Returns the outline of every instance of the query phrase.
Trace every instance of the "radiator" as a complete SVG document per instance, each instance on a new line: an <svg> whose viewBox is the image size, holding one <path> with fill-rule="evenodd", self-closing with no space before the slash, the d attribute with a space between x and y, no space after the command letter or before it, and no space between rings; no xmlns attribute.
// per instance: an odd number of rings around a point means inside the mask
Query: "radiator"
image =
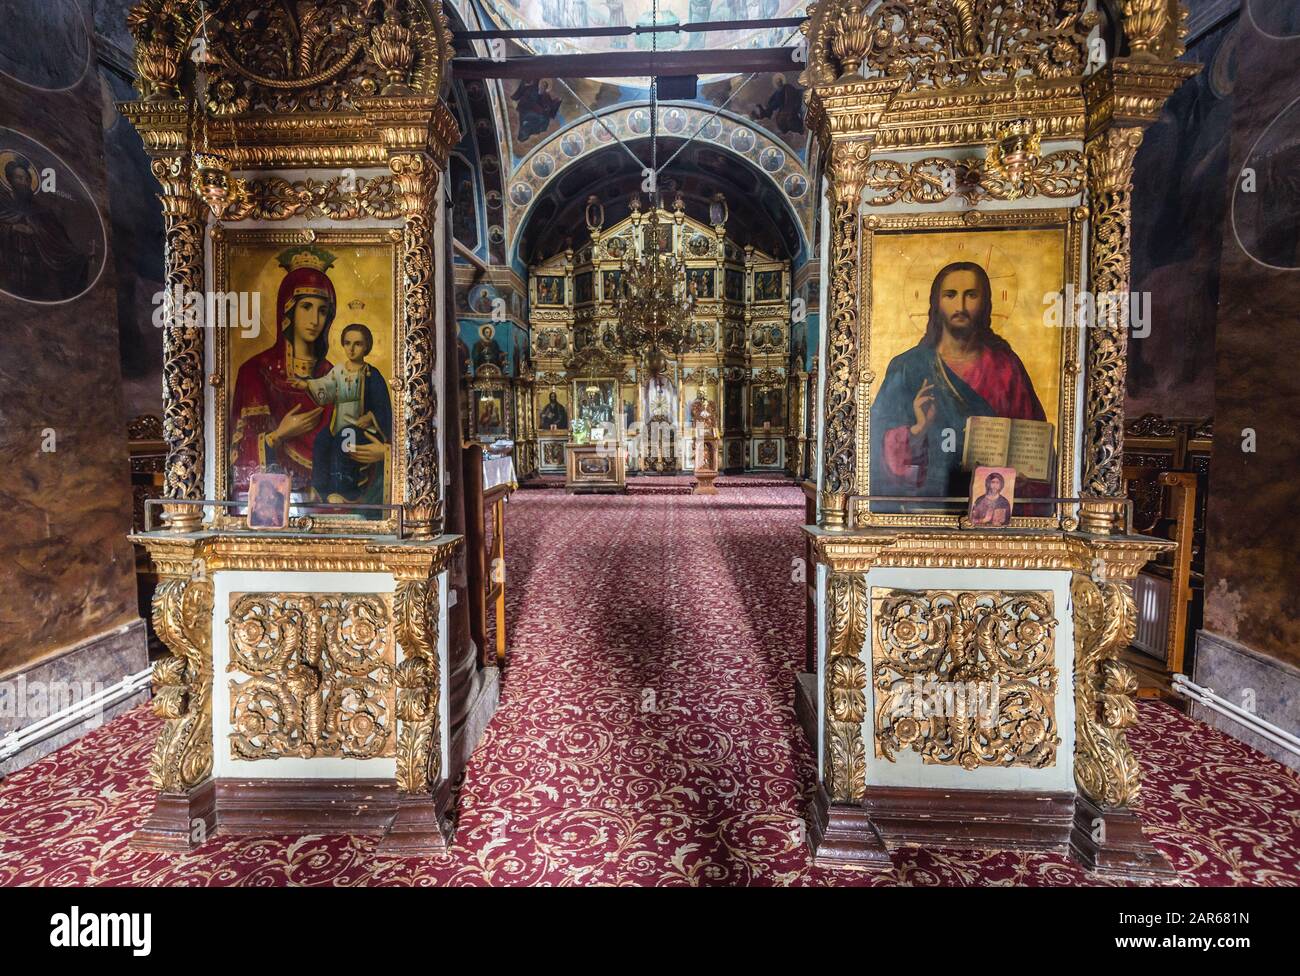
<svg viewBox="0 0 1300 976"><path fill-rule="evenodd" d="M1163 662L1167 654L1170 610L1171 581L1161 576L1140 573L1135 580L1133 590L1137 611L1136 632L1133 642L1135 648Z"/></svg>

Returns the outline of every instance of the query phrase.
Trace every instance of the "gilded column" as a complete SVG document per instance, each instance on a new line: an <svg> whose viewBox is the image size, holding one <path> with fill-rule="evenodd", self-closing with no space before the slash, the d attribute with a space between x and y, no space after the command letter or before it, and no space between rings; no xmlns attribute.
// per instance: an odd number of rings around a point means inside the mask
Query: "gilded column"
<svg viewBox="0 0 1300 976"><path fill-rule="evenodd" d="M200 205L190 186L190 162L187 154L155 156L150 168L162 187L161 200L165 232L165 271L163 345L163 431L166 453L163 498L195 500L204 498L204 423L203 384L204 334L198 323L185 316L185 296L203 289L203 224ZM203 514L201 506L163 506L168 528L178 531L193 531L201 525Z"/></svg>
<svg viewBox="0 0 1300 976"><path fill-rule="evenodd" d="M404 218L402 256L404 314L406 330L402 397L406 429L403 502L407 527L415 538L428 538L440 533L442 525L442 506L437 437L438 408L434 382L437 365L435 323L436 298L433 214L440 173L433 159L425 153L413 152L390 156L389 165L395 181Z"/></svg>
<svg viewBox="0 0 1300 976"><path fill-rule="evenodd" d="M811 89L808 98L808 124L824 151L830 213L830 239L824 264L828 279L823 395L820 506L820 525L833 529L849 529L849 497L857 491L859 415L860 351L864 327L859 306L860 232L860 201L879 122L903 82L901 76L864 78L850 73L840 77L828 61L813 56L820 52L828 59L833 46L838 65L861 65L845 52L856 51L867 42L857 23L862 8L854 7L831 33L832 41L818 41L819 28L812 26L806 79L839 78Z"/></svg>
<svg viewBox="0 0 1300 976"><path fill-rule="evenodd" d="M148 765L151 786L158 791L153 810L131 839L132 848L156 851L187 851L200 842L214 826L211 791L214 753L212 692L213 688L212 635L214 589L200 550L192 539L175 535L133 536L134 541L145 542L160 577L152 601L152 626L169 653L152 666L152 709L162 722Z"/></svg>
<svg viewBox="0 0 1300 976"><path fill-rule="evenodd" d="M1187 11L1175 0L1130 0L1123 11L1124 31L1132 56L1114 59L1083 82L1088 124L1085 145L1090 211L1088 286L1096 313L1087 341L1087 375L1081 481L1083 495L1123 498L1123 430L1131 285L1130 270L1132 178L1135 157L1147 126L1154 122L1166 100L1182 82L1199 71L1199 66L1174 60L1183 52L1181 38Z"/></svg>
<svg viewBox="0 0 1300 976"><path fill-rule="evenodd" d="M865 184L871 144L867 139L831 143L828 172L831 210L831 233L829 261L829 307L824 398L824 448L822 460L822 523L829 528L847 528L848 519L848 497L855 492L857 463L857 406L859 325L857 301L859 264L859 201Z"/></svg>
<svg viewBox="0 0 1300 976"><path fill-rule="evenodd" d="M399 806L378 850L403 856L426 855L445 850L452 831L447 811L450 805L450 788L442 764L443 731L441 727L442 683L438 630L440 615L439 574L445 567L445 561L437 561L432 565L399 569L394 600L396 635L402 657L396 673L397 695L397 728L395 786Z"/></svg>
<svg viewBox="0 0 1300 976"><path fill-rule="evenodd" d="M166 3L162 0L141 0L129 12L126 23L135 40L136 86L143 100L120 102L118 107L140 134L159 185L165 233L165 289L163 295L163 431L166 453L163 499L196 500L204 498L204 462L203 385L204 332L195 321L186 322L184 300L187 294L203 289L202 209L191 187L190 140L191 111L188 100L180 98L180 82L188 43L199 21L199 11L187 4ZM201 506L163 506L167 527L180 532L196 530L203 522Z"/></svg>
<svg viewBox="0 0 1300 976"><path fill-rule="evenodd" d="M1091 204L1089 255L1089 288L1098 314L1088 337L1084 467L1082 477L1082 494L1115 497L1125 494L1122 475L1125 395L1129 320L1131 209L1133 161L1144 136L1140 127L1107 128L1087 141L1085 148Z"/></svg>

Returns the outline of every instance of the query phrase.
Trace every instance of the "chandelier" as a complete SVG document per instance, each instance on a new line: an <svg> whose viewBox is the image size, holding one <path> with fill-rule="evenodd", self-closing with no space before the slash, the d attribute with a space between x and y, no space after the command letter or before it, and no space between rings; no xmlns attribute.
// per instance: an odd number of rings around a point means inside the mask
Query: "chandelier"
<svg viewBox="0 0 1300 976"><path fill-rule="evenodd" d="M659 206L652 206L646 220L640 224L643 231L639 245L627 249L623 257L620 287L615 298L616 331L615 344L625 354L653 359L655 353L680 353L689 340L693 301L688 285L685 261L671 250L662 248L660 228L668 225L661 224ZM632 212L637 213L640 205L634 199ZM674 207L680 210L683 206L679 196Z"/></svg>
<svg viewBox="0 0 1300 976"><path fill-rule="evenodd" d="M623 254L621 280L615 298L615 346L621 352L657 365L663 363L665 352L679 354L688 343L694 302L688 284L685 261L674 252L669 234L669 246L665 247L661 238L659 171L657 151L657 76L653 63L657 48L657 32L652 32L650 89L651 157L649 171L650 206L647 220L634 222L642 233ZM673 204L678 224L685 208L680 193ZM659 25L658 0L652 0L652 24ZM633 196L632 215L640 213L639 197Z"/></svg>

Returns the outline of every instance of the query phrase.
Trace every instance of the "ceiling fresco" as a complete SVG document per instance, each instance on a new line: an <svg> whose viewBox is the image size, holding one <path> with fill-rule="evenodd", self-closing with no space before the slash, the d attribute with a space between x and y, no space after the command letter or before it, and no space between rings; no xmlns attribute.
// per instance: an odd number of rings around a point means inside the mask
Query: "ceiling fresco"
<svg viewBox="0 0 1300 976"><path fill-rule="evenodd" d="M649 89L585 78L573 79L512 80L501 83L501 103L505 106L507 144L512 162L517 167L532 150L565 127L591 117L584 105L599 113L618 104L648 103ZM803 100L804 90L798 83L798 72L766 73L734 77L700 85L696 106L725 107L728 113L745 118L751 127L764 129L787 150L806 160L807 144ZM661 134L678 135L670 126L678 121L665 112L660 121Z"/></svg>
<svg viewBox="0 0 1300 976"><path fill-rule="evenodd" d="M664 162L694 133L700 132L683 156L702 173L735 184L735 189L760 201L764 196L772 198L761 206L772 214L772 222L785 244L778 249L793 257L806 247L812 228L812 205L807 172L797 152L745 118L691 104L661 104L659 161ZM643 165L649 161L650 110L641 104L619 108L552 133L517 166L506 185L507 228L518 229L554 182L568 200L586 199L581 186L571 194L562 190L571 180L567 172L574 164L594 154L615 149L609 158L618 160L618 166L637 177L634 187L640 183L639 167L615 140L630 142ZM560 226L565 225L557 210L549 216ZM575 215L574 228L582 229L581 215ZM519 248L520 256L527 261L529 248ZM713 190L701 190L701 199L706 200ZM512 241L518 238L515 230L509 231Z"/></svg>
<svg viewBox="0 0 1300 976"><path fill-rule="evenodd" d="M501 27L519 30L649 25L653 18L651 0L480 0L488 17ZM712 21L739 21L785 17L804 17L808 0L658 0L659 24L702 23ZM654 43L659 50L742 48L782 46L795 31L791 27L701 33L661 32ZM588 53L651 48L650 36L633 37L529 38L526 43L533 52L547 54Z"/></svg>
<svg viewBox="0 0 1300 976"><path fill-rule="evenodd" d="M519 274L527 264L587 238L582 212L588 194L595 193L604 201L608 223L623 217L651 154L648 78L547 78L466 81L462 90L464 117L461 170L477 167L481 181L472 204L462 194L474 181L468 172L453 173L454 199L461 200L453 217L458 240L496 265L506 264ZM799 262L807 254L814 216L807 167L808 143L798 65L787 72L704 76L696 86L696 99L660 102L658 123L660 164L685 146L685 150L663 171L665 200L680 192L690 215L705 219L711 194L722 190L732 205L729 226L738 239ZM650 21L650 3L639 0L549 0L515 5L481 0L454 0L464 29L593 26ZM661 5L661 20L700 21L802 15L802 4L780 0L682 0ZM793 30L659 35L660 49L773 46L788 43ZM509 40L510 56L536 52L589 53L627 49L633 38ZM459 41L458 55L483 57L479 42ZM618 141L629 145L639 159L634 160ZM648 48L645 37L634 42Z"/></svg>
<svg viewBox="0 0 1300 976"><path fill-rule="evenodd" d="M500 151L488 87L477 79L464 84L455 83L456 111L463 138L452 161L451 183L453 204L453 229L458 240L490 262L505 264L504 200L502 168L500 164ZM472 198L466 196L466 187L473 193Z"/></svg>

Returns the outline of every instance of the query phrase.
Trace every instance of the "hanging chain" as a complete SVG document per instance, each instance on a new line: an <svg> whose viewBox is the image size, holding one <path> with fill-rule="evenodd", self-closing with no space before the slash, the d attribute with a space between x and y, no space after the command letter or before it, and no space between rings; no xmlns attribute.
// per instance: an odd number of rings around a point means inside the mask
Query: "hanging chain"
<svg viewBox="0 0 1300 976"><path fill-rule="evenodd" d="M660 198L658 176L657 153L657 68L656 63L658 30L651 32L652 47L650 65L651 69L650 90L650 115L652 140L651 151L652 207L657 210ZM658 0L652 0L652 27L658 28ZM654 248L658 251L657 233Z"/></svg>

